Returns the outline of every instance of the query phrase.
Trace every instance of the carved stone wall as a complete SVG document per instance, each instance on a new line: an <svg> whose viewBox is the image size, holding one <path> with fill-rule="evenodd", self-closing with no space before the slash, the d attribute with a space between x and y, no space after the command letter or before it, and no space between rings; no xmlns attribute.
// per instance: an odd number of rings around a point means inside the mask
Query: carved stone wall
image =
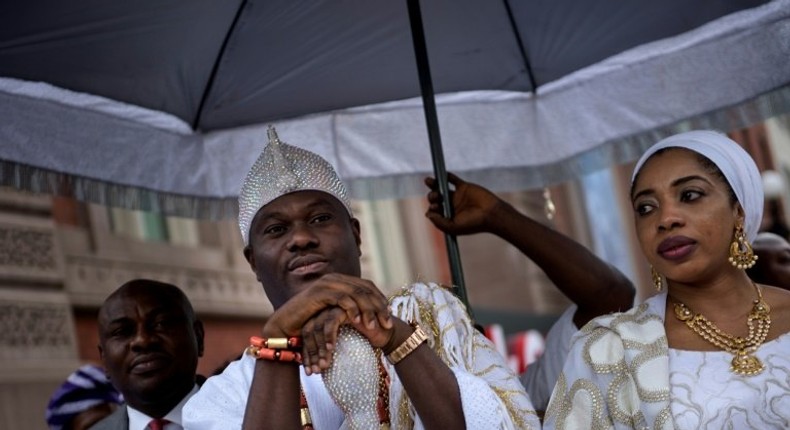
<svg viewBox="0 0 790 430"><path fill-rule="evenodd" d="M71 309L67 295L62 291L63 261L54 225L50 215L51 203L49 197L31 195L1 189L0 194L0 429L24 428L29 429L45 429L44 413L49 397L57 386L79 365Z"/></svg>
<svg viewBox="0 0 790 430"><path fill-rule="evenodd" d="M5 213L0 213L0 278L19 280L25 283L58 283L62 277L62 264L51 220L37 217Z"/></svg>
<svg viewBox="0 0 790 430"><path fill-rule="evenodd" d="M109 294L122 284L133 278L146 278L171 283L178 286L184 290L197 312L202 313L260 317L271 313L272 309L259 284L248 268L246 272L229 269L176 267L165 263L159 264L127 261L96 256L86 256L67 255L66 260L66 272L65 281L66 291L74 305L85 307L98 307Z"/></svg>
<svg viewBox="0 0 790 430"><path fill-rule="evenodd" d="M44 413L49 398L57 386L79 365L71 311L67 296L63 292L43 291L31 291L28 286L4 286L0 291L0 409L0 429L20 428L31 429L45 429Z"/></svg>
<svg viewBox="0 0 790 430"><path fill-rule="evenodd" d="M31 201L28 213L0 212L0 382L44 380L55 377L60 378L68 374L77 362L73 322L68 298L62 290L63 268L62 259L52 220ZM0 201L6 205L18 201L5 195Z"/></svg>
<svg viewBox="0 0 790 430"><path fill-rule="evenodd" d="M35 292L22 288L6 288L0 289L0 381L23 380L46 378L50 370L58 368L72 370L77 362L76 343L70 306L65 294L57 292ZM61 372L55 371L55 375L62 376Z"/></svg>
<svg viewBox="0 0 790 430"><path fill-rule="evenodd" d="M7 267L19 267L43 270L50 270L57 267L53 253L52 232L32 229L21 229L0 224L0 265Z"/></svg>

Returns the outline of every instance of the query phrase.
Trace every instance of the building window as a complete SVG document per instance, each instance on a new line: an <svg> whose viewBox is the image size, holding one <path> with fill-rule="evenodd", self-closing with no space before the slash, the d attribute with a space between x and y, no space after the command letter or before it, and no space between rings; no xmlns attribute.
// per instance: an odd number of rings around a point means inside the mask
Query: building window
<svg viewBox="0 0 790 430"><path fill-rule="evenodd" d="M167 217L157 213L115 208L109 208L110 229L114 234L142 241L171 243L175 245L196 246L200 244L197 221L192 219L176 217Z"/></svg>

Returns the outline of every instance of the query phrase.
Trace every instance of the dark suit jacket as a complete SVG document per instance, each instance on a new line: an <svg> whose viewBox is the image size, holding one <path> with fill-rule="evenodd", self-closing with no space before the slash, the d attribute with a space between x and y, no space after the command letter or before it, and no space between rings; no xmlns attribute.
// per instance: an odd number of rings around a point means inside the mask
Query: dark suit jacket
<svg viewBox="0 0 790 430"><path fill-rule="evenodd" d="M126 405L124 404L111 414L90 427L89 430L129 430L129 423Z"/></svg>
<svg viewBox="0 0 790 430"><path fill-rule="evenodd" d="M121 404L118 409L111 414L90 427L88 430L129 430L129 424L126 404ZM207 378L200 375L196 375L196 382L199 388Z"/></svg>

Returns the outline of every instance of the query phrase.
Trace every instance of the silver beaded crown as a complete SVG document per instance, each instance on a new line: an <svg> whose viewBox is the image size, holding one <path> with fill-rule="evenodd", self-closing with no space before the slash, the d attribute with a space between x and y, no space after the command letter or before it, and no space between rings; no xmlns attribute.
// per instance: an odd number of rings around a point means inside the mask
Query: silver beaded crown
<svg viewBox="0 0 790 430"><path fill-rule="evenodd" d="M324 158L310 151L290 145L280 141L274 127L268 126L268 143L247 174L239 195L239 226L245 245L249 244L249 232L253 218L262 207L281 196L298 191L309 190L323 191L338 199L348 211L349 215L353 216L346 189L333 167Z"/></svg>

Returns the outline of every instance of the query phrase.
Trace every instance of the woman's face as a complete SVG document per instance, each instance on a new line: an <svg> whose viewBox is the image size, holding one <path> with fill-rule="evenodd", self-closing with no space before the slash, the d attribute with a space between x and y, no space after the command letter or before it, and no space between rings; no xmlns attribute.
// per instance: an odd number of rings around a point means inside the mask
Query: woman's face
<svg viewBox="0 0 790 430"><path fill-rule="evenodd" d="M727 260L736 221L743 218L739 205L731 201L729 188L723 178L704 166L696 153L682 148L673 148L654 155L644 164L634 183L632 195L636 232L643 252L649 262L659 273L674 281L685 283L695 283L710 279L732 268Z"/></svg>

